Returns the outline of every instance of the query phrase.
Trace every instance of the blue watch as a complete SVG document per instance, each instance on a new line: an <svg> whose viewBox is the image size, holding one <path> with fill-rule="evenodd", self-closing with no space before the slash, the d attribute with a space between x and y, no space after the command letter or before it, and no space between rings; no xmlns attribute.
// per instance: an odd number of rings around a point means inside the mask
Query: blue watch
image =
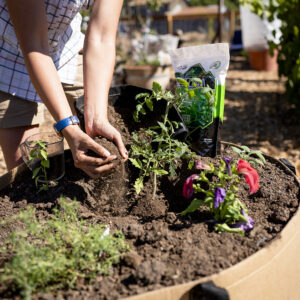
<svg viewBox="0 0 300 300"><path fill-rule="evenodd" d="M70 125L77 125L79 124L79 120L77 116L71 116L67 118L61 120L55 124L54 125L54 129L56 133L60 136L62 136L62 135L61 131L66 127Z"/></svg>

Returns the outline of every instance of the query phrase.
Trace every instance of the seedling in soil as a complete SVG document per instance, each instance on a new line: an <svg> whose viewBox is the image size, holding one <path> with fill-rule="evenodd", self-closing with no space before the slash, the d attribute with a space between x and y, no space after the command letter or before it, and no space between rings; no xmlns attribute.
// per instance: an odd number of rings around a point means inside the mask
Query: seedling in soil
<svg viewBox="0 0 300 300"><path fill-rule="evenodd" d="M0 249L0 253L12 257L0 271L0 281L6 284L9 290L19 293L26 299L31 299L32 293L41 293L57 289L74 288L79 278L90 281L99 274L108 275L112 264L118 262L120 255L130 249L120 231L110 235L107 231L107 226L98 224L90 224L77 217L79 203L75 201L68 201L62 197L58 201L58 205L49 219L45 219L41 222L37 219L35 209L31 207L8 220L2 221L0 225L11 227L13 223L21 225L19 230L14 229L5 243Z"/></svg>
<svg viewBox="0 0 300 300"><path fill-rule="evenodd" d="M162 121L157 121L156 125L138 132L134 132L132 136L134 144L131 148L130 160L133 165L141 171L134 185L137 195L143 189L145 178L149 176L153 177L153 198L155 198L157 187L157 176L162 176L169 175L174 179L176 175L176 171L179 159L184 159L188 160L192 163L196 156L189 148L187 144L178 140L173 137L176 129L180 126L179 122L169 120L168 115L172 106L180 107L182 100L190 91L187 89L185 93L179 92L175 95L170 91L163 91L161 87L158 83L154 82L152 89L152 94L145 93L139 94L135 97L138 101L135 112L133 116L135 121L139 122L140 114L146 115L146 107L153 112L154 101L166 100L166 107L165 111L162 115Z"/></svg>
<svg viewBox="0 0 300 300"><path fill-rule="evenodd" d="M255 193L259 187L259 178L256 170L251 167L249 163L241 159L233 162L231 158L223 158L220 162L220 166L216 167L211 163L208 168L202 167L202 171L199 175L195 174L191 175L186 181L183 190L183 196L186 198L194 197L187 209L181 213L184 215L193 212L202 206L207 206L214 217L214 227L216 231L237 233L244 235L245 231L251 230L254 226L254 221L249 217L244 203L242 203L238 197L237 192L239 190L240 174L244 174L246 182L250 187L250 194Z"/></svg>
<svg viewBox="0 0 300 300"><path fill-rule="evenodd" d="M251 150L249 147L245 146L240 146L240 148L238 148L234 146L231 147L234 152L238 153L239 157L244 160L248 161L249 163L253 163L258 164L264 166L264 165L266 161L261 151L257 150Z"/></svg>
<svg viewBox="0 0 300 300"><path fill-rule="evenodd" d="M49 184L47 174L47 169L49 169L50 165L50 164L47 153L47 145L45 142L39 141L34 141L30 143L33 147L33 148L30 152L29 159L29 163L33 163L31 164L36 165L38 166L32 170L33 173L32 178L36 180L35 181L36 187L38 187L38 183L41 176L40 173L42 172L44 179L43 177L44 184L39 188L39 192L44 190L45 191L49 190Z"/></svg>

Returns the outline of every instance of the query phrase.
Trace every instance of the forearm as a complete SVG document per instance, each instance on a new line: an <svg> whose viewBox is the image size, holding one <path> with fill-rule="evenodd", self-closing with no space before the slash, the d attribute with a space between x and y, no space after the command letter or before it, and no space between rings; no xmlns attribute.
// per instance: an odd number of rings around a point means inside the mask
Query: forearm
<svg viewBox="0 0 300 300"><path fill-rule="evenodd" d="M72 115L72 112L68 103L55 67L53 62L50 56L39 52L32 52L26 53L26 51L23 55L26 63L27 69L34 87L55 120L58 121Z"/></svg>
<svg viewBox="0 0 300 300"><path fill-rule="evenodd" d="M84 75L85 97L85 111L89 116L93 115L96 118L107 119L107 99L112 79L115 62L115 42L91 41L85 43L84 54Z"/></svg>

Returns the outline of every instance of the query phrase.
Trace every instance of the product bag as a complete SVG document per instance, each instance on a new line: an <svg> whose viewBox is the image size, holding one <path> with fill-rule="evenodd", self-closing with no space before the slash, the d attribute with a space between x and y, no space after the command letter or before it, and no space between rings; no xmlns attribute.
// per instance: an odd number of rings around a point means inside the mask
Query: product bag
<svg viewBox="0 0 300 300"><path fill-rule="evenodd" d="M189 84L190 89L194 88L193 82L197 84L197 87L192 98L187 96L183 100L182 105L178 108L184 122L188 129L186 141L199 155L206 156L215 157L219 151L220 128L223 122L225 87L225 81L226 75L229 65L229 47L227 43L220 43L197 46L185 47L169 51L176 78L181 78L186 80ZM198 77L197 81L190 80Z"/></svg>

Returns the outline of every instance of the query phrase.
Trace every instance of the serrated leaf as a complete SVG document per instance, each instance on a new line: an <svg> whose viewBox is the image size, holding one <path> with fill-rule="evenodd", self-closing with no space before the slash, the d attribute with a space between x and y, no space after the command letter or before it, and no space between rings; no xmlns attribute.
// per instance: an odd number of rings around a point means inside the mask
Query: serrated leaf
<svg viewBox="0 0 300 300"><path fill-rule="evenodd" d="M142 163L139 159L129 158L130 161L136 168L143 169L143 167Z"/></svg>
<svg viewBox="0 0 300 300"><path fill-rule="evenodd" d="M203 201L196 198L195 199L194 198L190 204L187 209L182 212L181 211L181 215L186 215L187 213L191 213L195 211L202 205Z"/></svg>
<svg viewBox="0 0 300 300"><path fill-rule="evenodd" d="M168 171L161 169L152 168L151 171L159 176L167 175L168 173Z"/></svg>
<svg viewBox="0 0 300 300"><path fill-rule="evenodd" d="M153 92L156 94L160 93L162 92L162 88L160 84L154 81L152 87Z"/></svg>
<svg viewBox="0 0 300 300"><path fill-rule="evenodd" d="M136 191L137 194L139 194L143 187L144 186L143 182L143 178L142 176L138 178L135 182L134 187Z"/></svg>
<svg viewBox="0 0 300 300"><path fill-rule="evenodd" d="M170 163L169 170L170 175L173 179L174 177L175 179L176 173L174 166L171 164Z"/></svg>
<svg viewBox="0 0 300 300"><path fill-rule="evenodd" d="M168 132L168 130L166 126L161 122L158 121L157 123L158 123L160 127L163 131Z"/></svg>

